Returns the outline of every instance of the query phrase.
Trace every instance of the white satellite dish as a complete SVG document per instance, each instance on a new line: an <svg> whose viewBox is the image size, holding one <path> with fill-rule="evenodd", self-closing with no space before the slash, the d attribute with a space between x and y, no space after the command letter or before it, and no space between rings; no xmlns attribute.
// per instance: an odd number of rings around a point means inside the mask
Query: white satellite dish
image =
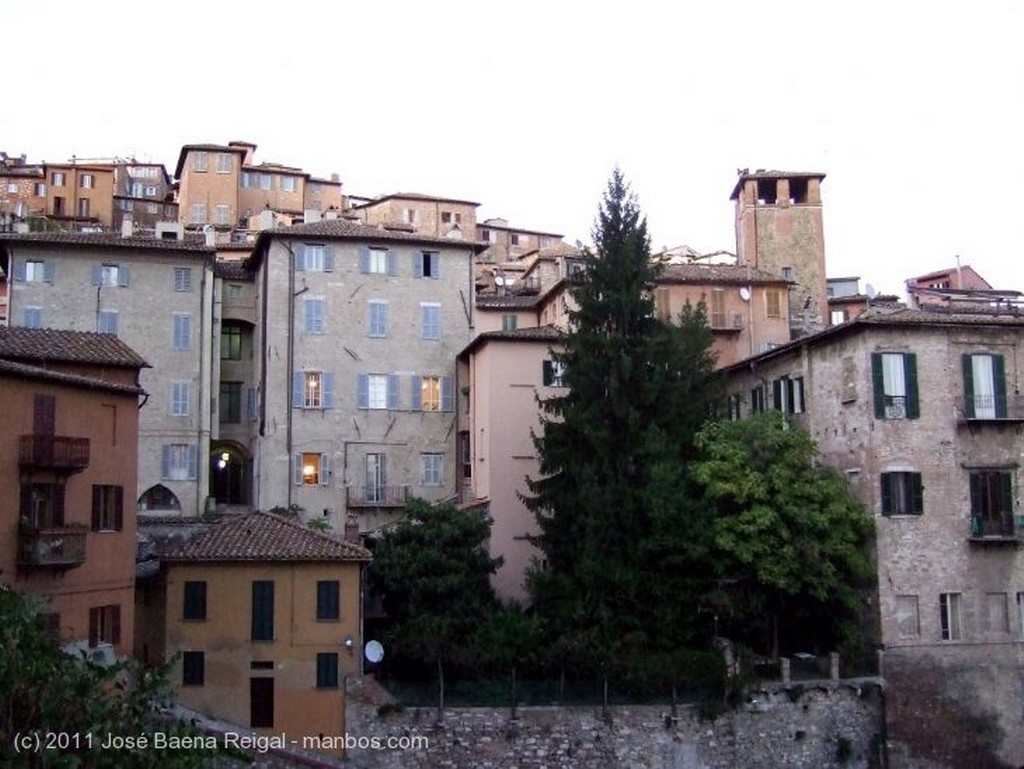
<svg viewBox="0 0 1024 769"><path fill-rule="evenodd" d="M874 299L878 295L877 291L871 283L865 283L865 292L869 300Z"/></svg>
<svg viewBox="0 0 1024 769"><path fill-rule="evenodd" d="M739 294L741 299L745 302L749 302L751 298L751 289L745 286L739 289Z"/></svg>
<svg viewBox="0 0 1024 769"><path fill-rule="evenodd" d="M375 640L370 640L365 644L364 651L364 655L367 661L373 664L379 663L384 657L384 649L381 643Z"/></svg>
<svg viewBox="0 0 1024 769"><path fill-rule="evenodd" d="M505 284L505 278L499 275L495 275L494 280L495 284L499 286L504 286Z"/></svg>

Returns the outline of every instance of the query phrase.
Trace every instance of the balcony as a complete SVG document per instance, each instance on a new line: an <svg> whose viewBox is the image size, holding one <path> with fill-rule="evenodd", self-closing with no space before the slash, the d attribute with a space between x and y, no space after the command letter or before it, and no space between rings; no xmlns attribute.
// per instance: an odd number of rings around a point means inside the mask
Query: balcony
<svg viewBox="0 0 1024 769"><path fill-rule="evenodd" d="M87 527L56 527L42 528L22 526L19 528L17 565L23 569L69 569L82 565L86 559L86 545Z"/></svg>
<svg viewBox="0 0 1024 769"><path fill-rule="evenodd" d="M19 464L23 469L62 470L72 472L78 472L86 468L90 461L90 438L78 438L63 436L33 434L20 436Z"/></svg>
<svg viewBox="0 0 1024 769"><path fill-rule="evenodd" d="M989 544L1020 544L1024 539L1024 516L1016 518L1010 513L998 513L985 516L977 515L971 515L971 527L969 539L972 543Z"/></svg>
<svg viewBox="0 0 1024 769"><path fill-rule="evenodd" d="M348 508L401 508L406 505L408 498L408 486L349 486L346 490L346 502Z"/></svg>
<svg viewBox="0 0 1024 769"><path fill-rule="evenodd" d="M960 418L961 422L975 423L980 422L992 422L1003 423L1024 421L1024 396L1013 394L1009 394L1001 398L990 395L974 395L965 397Z"/></svg>

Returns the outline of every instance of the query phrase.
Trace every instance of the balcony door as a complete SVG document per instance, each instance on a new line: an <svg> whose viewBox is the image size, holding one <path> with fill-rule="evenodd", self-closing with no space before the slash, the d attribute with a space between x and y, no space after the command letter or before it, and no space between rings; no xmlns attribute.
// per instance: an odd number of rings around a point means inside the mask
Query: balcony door
<svg viewBox="0 0 1024 769"><path fill-rule="evenodd" d="M380 502L384 501L386 494L386 455L382 453L367 453L365 466L366 502Z"/></svg>

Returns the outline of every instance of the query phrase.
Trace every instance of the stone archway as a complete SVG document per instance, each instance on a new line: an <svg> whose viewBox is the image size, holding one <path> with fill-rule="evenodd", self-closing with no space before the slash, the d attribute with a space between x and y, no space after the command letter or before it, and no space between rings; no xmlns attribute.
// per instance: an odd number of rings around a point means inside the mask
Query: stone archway
<svg viewBox="0 0 1024 769"><path fill-rule="evenodd" d="M211 444L210 463L210 494L218 504L237 505L246 505L250 503L251 491L251 458L247 449L239 443L232 441L216 441Z"/></svg>

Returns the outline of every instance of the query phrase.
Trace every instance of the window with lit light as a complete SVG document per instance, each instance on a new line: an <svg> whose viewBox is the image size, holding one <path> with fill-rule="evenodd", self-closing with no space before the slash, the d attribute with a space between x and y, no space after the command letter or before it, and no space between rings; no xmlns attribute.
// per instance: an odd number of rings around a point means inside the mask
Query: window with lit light
<svg viewBox="0 0 1024 769"><path fill-rule="evenodd" d="M320 485L321 479L321 455L317 453L302 453L302 485Z"/></svg>
<svg viewBox="0 0 1024 769"><path fill-rule="evenodd" d="M303 404L304 408L314 409L321 408L322 404L323 390L323 376L321 372L303 372L303 389L304 397Z"/></svg>

